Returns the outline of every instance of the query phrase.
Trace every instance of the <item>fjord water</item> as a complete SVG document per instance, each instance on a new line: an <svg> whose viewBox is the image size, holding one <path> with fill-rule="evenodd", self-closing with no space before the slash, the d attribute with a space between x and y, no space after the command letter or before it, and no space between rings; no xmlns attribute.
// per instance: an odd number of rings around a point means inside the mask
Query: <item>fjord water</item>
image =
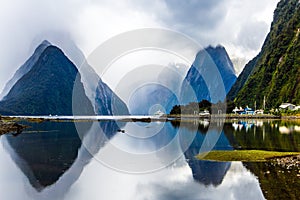
<svg viewBox="0 0 300 200"><path fill-rule="evenodd" d="M104 121L98 122L106 137L101 137L90 131L93 121L81 122L81 130L87 134L78 135L75 124L71 121L34 123L24 122L22 123L31 126L18 136L9 135L1 136L0 155L0 185L1 199L88 199L190 199L260 199L278 197L293 199L299 197L299 178L296 171L285 172L284 177L281 170L269 163L216 162L196 160L195 156L203 149L210 148L217 150L250 149L258 149L282 151L300 151L300 123L296 122L272 121L262 121L252 120L227 122L219 127L209 128L209 123L205 121L179 122L166 122L138 123L130 122L117 124L113 121ZM120 172L109 167L97 160L97 155L103 151L109 143L130 153L141 153L154 152L170 143L176 136L180 131L182 136L194 136L190 145L176 161L162 169L147 173L136 174ZM89 152L81 141L91 137ZM165 154L158 159L166 160L173 152ZM150 135L155 130L156 135Z"/></svg>

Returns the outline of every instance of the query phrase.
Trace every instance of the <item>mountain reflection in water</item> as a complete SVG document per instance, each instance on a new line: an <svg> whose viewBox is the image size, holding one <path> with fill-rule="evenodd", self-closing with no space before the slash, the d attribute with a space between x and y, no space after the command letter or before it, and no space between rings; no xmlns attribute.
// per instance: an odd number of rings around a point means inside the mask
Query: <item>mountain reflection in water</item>
<svg viewBox="0 0 300 200"><path fill-rule="evenodd" d="M264 199L257 179L239 162L232 163L228 162L222 163L196 160L195 157L206 144L212 145L213 149L232 149L230 143L221 127L214 129L210 129L198 123L182 124L176 127L167 121L160 131L164 134L158 134L150 137L148 142L128 139L132 137L126 132L138 131L142 134L146 134L147 130L157 126L157 124L139 124L140 129L134 129L131 122L122 125L126 133L118 132L119 127L112 121L102 121L100 126L106 137L93 130L93 124L89 122L80 122L85 123L83 130L86 130L86 134L79 137L74 124L70 122L55 122L33 123L28 124L32 127L17 137L7 136L1 138L3 146L0 150L0 163L7 163L7 167L0 167L6 175L0 182L0 190L6 199L118 199L222 199L227 195L245 199ZM119 146L128 150L145 152L161 148L174 138L178 130L188 135L192 131L196 131L195 137L188 149L183 153L181 158L165 168L151 173L141 174L131 174L119 172L101 164L95 159L108 142ZM121 141L137 142L131 146L121 144ZM245 195L249 187L253 189L253 193ZM89 146L87 151L80 138L84 139L84 144ZM167 154L159 159L167 158ZM214 141L215 136L220 139ZM10 180L8 186L6 180ZM21 191L16 193L12 191Z"/></svg>

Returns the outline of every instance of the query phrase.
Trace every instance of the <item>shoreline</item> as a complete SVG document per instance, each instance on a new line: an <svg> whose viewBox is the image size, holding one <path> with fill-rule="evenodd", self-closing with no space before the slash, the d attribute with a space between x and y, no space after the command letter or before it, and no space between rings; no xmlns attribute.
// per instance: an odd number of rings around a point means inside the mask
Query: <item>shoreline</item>
<svg viewBox="0 0 300 200"><path fill-rule="evenodd" d="M201 119L223 119L227 120L242 119L267 119L273 120L271 119L277 120L275 119L288 120L295 120L299 119L300 121L300 116L296 115L284 116L280 116L267 114L253 115L239 115L231 114L228 114L224 115L211 115L207 116L189 115L167 115L168 118L179 119L183 119L187 118L194 119L198 118Z"/></svg>
<svg viewBox="0 0 300 200"><path fill-rule="evenodd" d="M114 119L112 116L103 116L98 118L100 119L95 119L90 116L86 119L85 116L81 116L78 118L71 119L71 116L61 116L59 119L58 116L51 117L45 116L0 116L0 135L10 134L10 133L14 136L21 134L24 129L28 128L28 126L17 123L19 121L26 121L35 123L39 123L49 121L57 121L55 122L64 121L79 121L77 122L86 121L106 121L115 120L125 122L148 122L146 123L155 122L159 122L174 121L179 120L186 121L206 119L210 120L215 119L220 120L224 119L225 120L251 119L279 120L300 120L300 116L282 116L284 117L269 115L238 115L206 116L201 116L187 115L177 116L171 115L173 116L164 116L160 118L148 116L139 116L142 118L135 118L138 116L119 116ZM294 152L298 155L286 156L274 157L268 160L273 162L280 166L287 167L285 166L294 167L300 167L300 156L299 152Z"/></svg>
<svg viewBox="0 0 300 200"><path fill-rule="evenodd" d="M108 121L115 120L113 121L134 122L157 122L174 121L183 120L181 121L198 120L218 121L221 120L245 120L250 119L273 120L300 120L300 116L290 115L292 116L279 116L267 114L255 115L246 115L224 114L222 115L207 115L203 116L195 115L174 115L152 116L148 116L144 115L136 116L129 115L125 116L101 116L97 115L93 116L0 116L0 121L20 121L25 120L31 122L55 121L71 121L75 122L88 121Z"/></svg>
<svg viewBox="0 0 300 200"><path fill-rule="evenodd" d="M11 121L4 121L0 120L0 136L3 135L7 134L12 133L13 136L16 136L20 134L24 129L28 128L29 127L21 124L18 124L18 123Z"/></svg>

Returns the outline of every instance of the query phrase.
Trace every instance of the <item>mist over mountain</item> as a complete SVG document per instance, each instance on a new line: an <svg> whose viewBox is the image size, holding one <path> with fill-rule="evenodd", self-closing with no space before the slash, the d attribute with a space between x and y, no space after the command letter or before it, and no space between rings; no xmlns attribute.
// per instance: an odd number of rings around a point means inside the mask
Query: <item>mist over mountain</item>
<svg viewBox="0 0 300 200"><path fill-rule="evenodd" d="M235 70L231 61L227 53L225 48L219 45L220 46L214 47L210 46L198 52L194 62L187 74L183 84L182 91L182 99L185 104L191 102L199 102L205 99L215 103L219 101L223 101L226 95L229 91L236 80Z"/></svg>
<svg viewBox="0 0 300 200"><path fill-rule="evenodd" d="M110 89L99 77L93 69L87 63L80 66L75 66L63 52L57 47L52 45L45 40L35 51L33 55L25 62L16 73L7 86L8 90L11 83L15 83L0 104L0 114L37 115L72 115L75 107L76 114L83 115L104 114L102 115L112 114L112 101L117 109L123 114L128 114L127 107ZM76 57L77 64L84 63L85 60L83 54L76 48L72 58ZM73 91L75 87L76 92Z"/></svg>
<svg viewBox="0 0 300 200"><path fill-rule="evenodd" d="M49 46L45 49L31 69L19 79L9 92L3 101L0 102L0 109L2 113L23 115L47 115L51 114L60 115L72 115L72 101L73 87L78 71L74 64L65 56L61 50L54 46ZM91 104L84 92L83 85L80 83L81 97L82 104L84 108L84 114L92 113L93 111Z"/></svg>
<svg viewBox="0 0 300 200"><path fill-rule="evenodd" d="M191 102L199 102L205 99L213 102L214 103L224 100L228 92L236 80L235 70L231 61L224 47L220 46L214 47L210 46L198 52L198 53L193 64L184 77L183 72L184 66L178 65L170 66L170 69L166 68L159 73L157 80L158 84L149 84L137 89L132 95L129 105L130 111L135 114L147 114L151 113L151 107L158 105L162 108L162 111L169 113L175 105L182 104L187 104Z"/></svg>
<svg viewBox="0 0 300 200"><path fill-rule="evenodd" d="M35 50L35 51L31 57L18 69L12 78L8 81L0 95L0 100L4 98L5 97L16 82L31 69L38 60L41 55L46 48L50 45L52 45L46 40L44 40Z"/></svg>
<svg viewBox="0 0 300 200"><path fill-rule="evenodd" d="M130 113L134 115L140 115L138 114L147 115L149 114L152 115L157 111L159 110L165 113L169 113L174 105L178 104L178 101L176 95L171 90L164 86L155 84L150 84L152 85L147 85L140 88L131 96L131 100L129 103Z"/></svg>
<svg viewBox="0 0 300 200"><path fill-rule="evenodd" d="M96 114L103 115L128 115L129 113L127 106L119 96L114 93L107 84L103 82L101 78L87 61L83 53L72 40L65 38L61 43L61 47L64 51L69 59L76 65L81 76L81 81L84 87L85 93L94 106L94 110Z"/></svg>

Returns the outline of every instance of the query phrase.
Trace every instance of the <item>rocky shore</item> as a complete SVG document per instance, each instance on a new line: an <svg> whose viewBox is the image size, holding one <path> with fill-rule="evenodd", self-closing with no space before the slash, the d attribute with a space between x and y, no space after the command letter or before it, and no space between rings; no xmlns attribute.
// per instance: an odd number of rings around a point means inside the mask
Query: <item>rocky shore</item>
<svg viewBox="0 0 300 200"><path fill-rule="evenodd" d="M277 158L271 159L271 162L267 163L266 164L270 167L275 169L276 173L282 174L286 174L293 175L293 177L291 178L298 179L297 181L299 181L300 177L300 155L296 155L298 156L292 156ZM269 174L270 172L270 170L268 170L264 173Z"/></svg>
<svg viewBox="0 0 300 200"><path fill-rule="evenodd" d="M9 122L1 121L0 119L0 136L8 133L12 133L13 135L17 135L21 133L26 127L27 129L27 126L19 124L15 122Z"/></svg>
<svg viewBox="0 0 300 200"><path fill-rule="evenodd" d="M291 156L287 157L277 158L272 159L272 160L275 164L284 168L289 169L295 168L300 169L300 155L296 155L298 156Z"/></svg>

